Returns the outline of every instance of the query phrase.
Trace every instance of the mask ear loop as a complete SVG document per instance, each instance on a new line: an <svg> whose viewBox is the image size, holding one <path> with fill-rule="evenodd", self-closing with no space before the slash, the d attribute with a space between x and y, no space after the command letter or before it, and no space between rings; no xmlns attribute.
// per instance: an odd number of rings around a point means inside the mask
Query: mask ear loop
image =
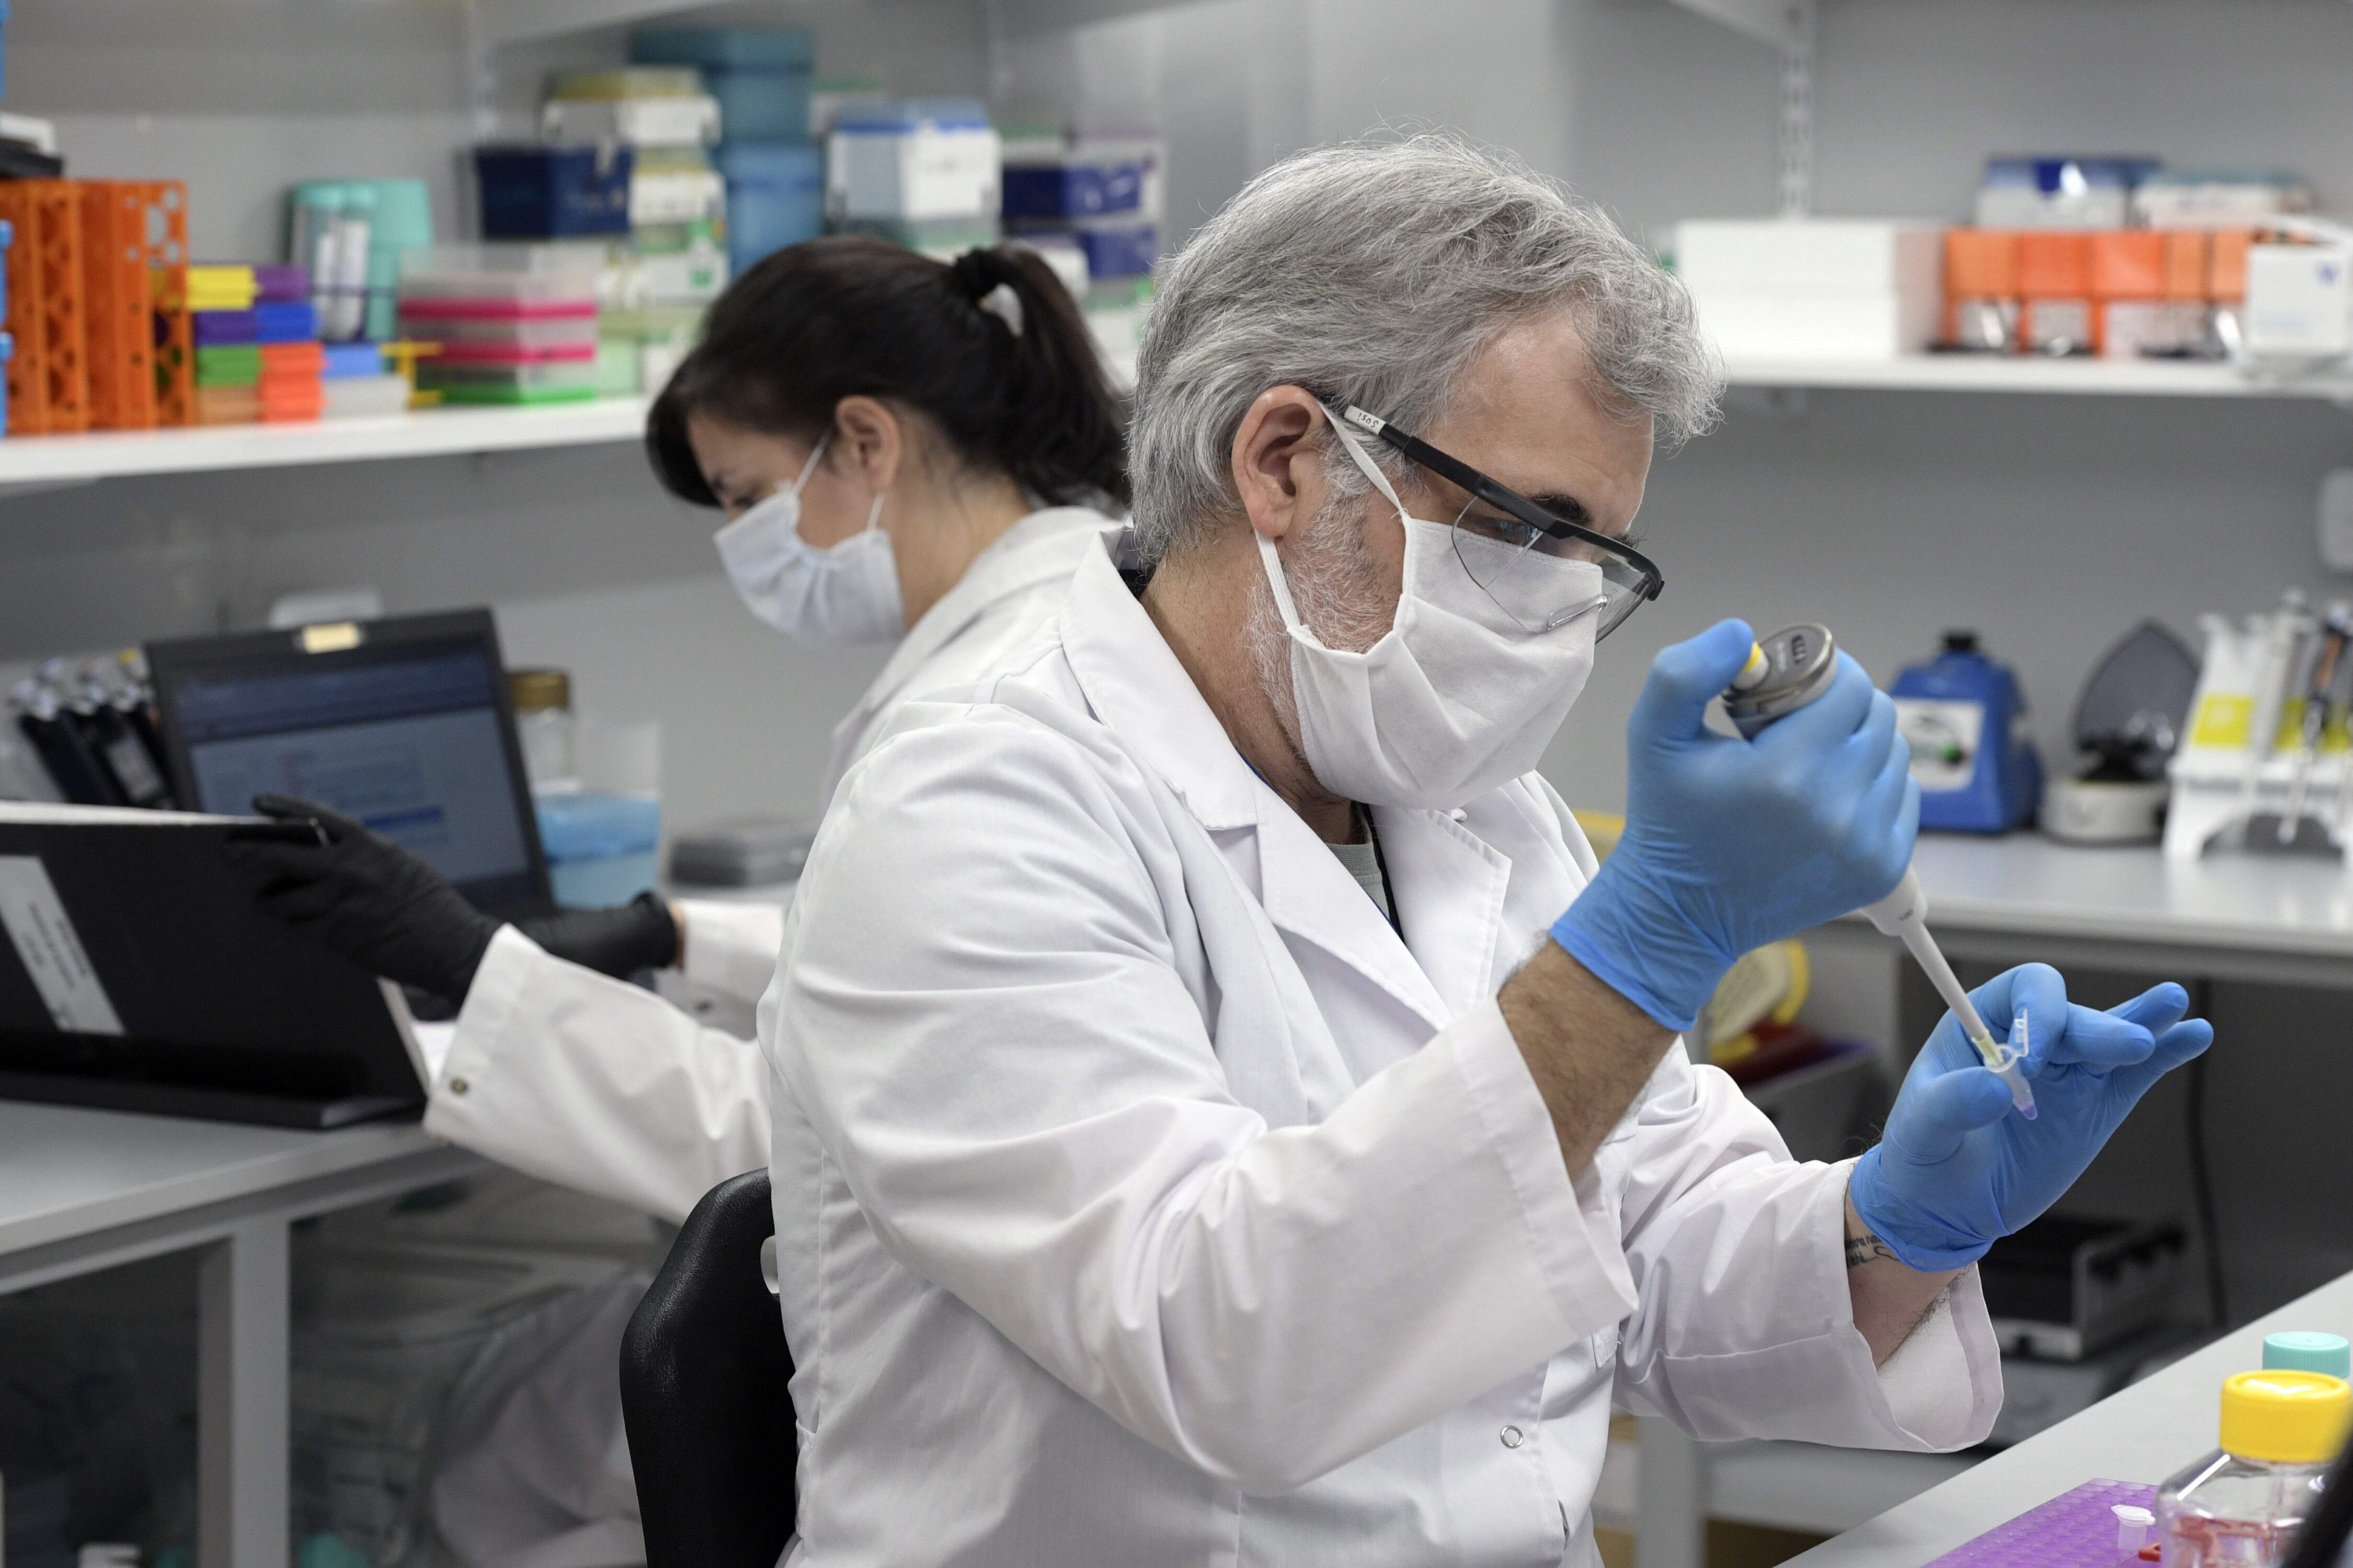
<svg viewBox="0 0 2353 1568"><path fill-rule="evenodd" d="M813 449L801 470L791 485L789 493L797 497L804 490L816 468L829 447L832 433L829 429Z"/></svg>

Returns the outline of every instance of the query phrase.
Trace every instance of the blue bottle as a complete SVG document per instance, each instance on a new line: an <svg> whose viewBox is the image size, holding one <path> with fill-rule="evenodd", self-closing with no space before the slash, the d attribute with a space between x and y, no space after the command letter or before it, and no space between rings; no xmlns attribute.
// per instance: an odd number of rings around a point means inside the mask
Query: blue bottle
<svg viewBox="0 0 2353 1568"><path fill-rule="evenodd" d="M2042 793L2040 758L2024 730L2025 701L2012 670L1980 653L1975 631L1957 630L1945 633L1943 652L1926 663L1905 667L1888 689L1897 707L1899 727L1913 749L1912 772L1921 792L1920 826L1925 829L1999 834L2031 821Z"/></svg>

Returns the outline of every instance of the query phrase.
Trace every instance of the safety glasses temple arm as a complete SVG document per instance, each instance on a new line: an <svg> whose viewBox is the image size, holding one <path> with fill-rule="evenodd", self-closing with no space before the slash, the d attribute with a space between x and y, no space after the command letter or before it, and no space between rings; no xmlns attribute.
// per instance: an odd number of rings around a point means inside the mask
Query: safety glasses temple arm
<svg viewBox="0 0 2353 1568"><path fill-rule="evenodd" d="M1560 518L1475 469L1378 417L1351 405L1341 416L1349 424L1386 442L1419 466L1435 473L1494 508L1554 537L1578 539L1618 554L1639 570L1644 579L1639 591L1643 598L1655 600L1663 585L1663 576L1651 560L1621 541Z"/></svg>

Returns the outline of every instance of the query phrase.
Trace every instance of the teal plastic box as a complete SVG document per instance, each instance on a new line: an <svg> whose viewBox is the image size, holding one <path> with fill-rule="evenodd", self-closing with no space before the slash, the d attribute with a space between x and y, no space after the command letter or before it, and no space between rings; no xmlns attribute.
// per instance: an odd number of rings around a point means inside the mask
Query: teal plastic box
<svg viewBox="0 0 2353 1568"><path fill-rule="evenodd" d="M632 35L631 53L634 64L690 65L701 68L707 90L721 105L721 133L725 142L807 140L815 56L813 37L807 30L714 27L644 28Z"/></svg>

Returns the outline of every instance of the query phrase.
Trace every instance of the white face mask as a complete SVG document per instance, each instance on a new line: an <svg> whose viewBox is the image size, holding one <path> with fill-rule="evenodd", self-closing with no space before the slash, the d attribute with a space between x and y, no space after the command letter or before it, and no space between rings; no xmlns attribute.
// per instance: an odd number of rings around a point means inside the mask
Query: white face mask
<svg viewBox="0 0 2353 1568"><path fill-rule="evenodd" d="M797 533L802 493L830 439L829 435L815 448L798 477L715 532L714 541L732 584L753 614L777 629L803 642L845 644L890 640L904 634L905 614L889 535L878 527L883 497L876 495L865 530L828 549L810 545Z"/></svg>
<svg viewBox="0 0 2353 1568"><path fill-rule="evenodd" d="M1442 808L1457 806L1531 770L1582 689L1592 667L1598 616L1588 614L1548 632L1525 633L1472 578L1457 556L1453 528L1408 515L1388 479L1336 420L1334 428L1359 468L1397 510L1406 531L1402 590L1391 629L1363 653L1330 648L1305 625L1296 609L1274 544L1259 535L1261 558L1290 640L1290 665L1302 749L1319 783L1337 795L1365 804ZM1558 604L1602 595L1600 567L1528 551L1510 564L1513 571L1558 574ZM1504 549L1473 537L1464 548Z"/></svg>

